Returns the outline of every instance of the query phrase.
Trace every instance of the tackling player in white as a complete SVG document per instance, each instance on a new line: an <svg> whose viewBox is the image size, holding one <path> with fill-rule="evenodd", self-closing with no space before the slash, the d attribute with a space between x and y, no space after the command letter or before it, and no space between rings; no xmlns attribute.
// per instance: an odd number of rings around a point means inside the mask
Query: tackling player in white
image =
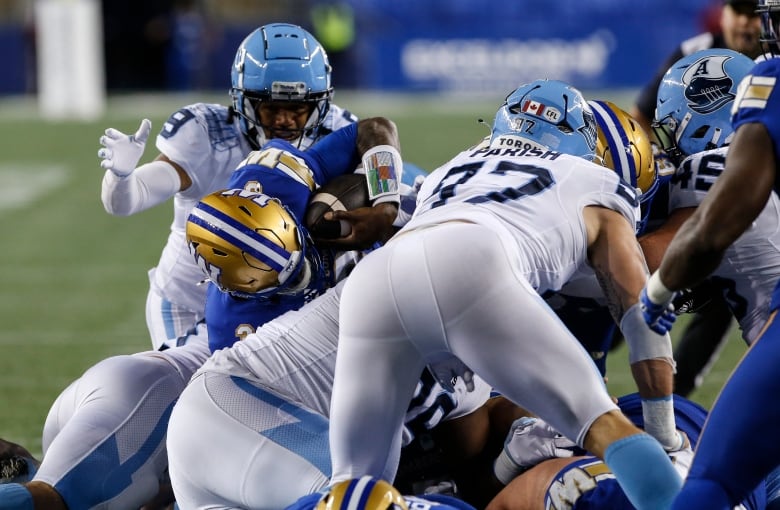
<svg viewBox="0 0 780 510"><path fill-rule="evenodd" d="M266 140L279 137L305 149L323 136L358 119L351 113L331 103L331 70L325 50L310 33L296 25L276 23L260 27L247 36L237 50L231 73L232 107L215 104L198 103L186 106L171 115L157 136L156 143L159 153L152 162L139 165L151 127L150 121L145 119L135 134L127 135L109 127L101 139L100 164L105 170L101 194L106 211L119 217L134 214L174 198L174 215L169 236L158 263L149 273L150 286L146 307L146 318L154 348L175 346L178 339L195 332L195 325L204 318L206 286L199 284L203 276L190 255L184 237L185 221L192 207L207 194L225 188L232 173L249 152L263 146Z"/></svg>
<svg viewBox="0 0 780 510"><path fill-rule="evenodd" d="M635 375L643 395L670 398L673 364L669 337L652 333L643 321L636 298L647 278L647 269L635 237L638 203L635 191L610 170L585 160L594 156L597 132L592 112L578 91L560 82L539 80L515 90L496 114L490 149L464 152L428 176L420 192L415 216L387 245L365 257L347 280L341 302L339 347L331 408L331 448L334 482L365 475L380 476L391 466L400 441L397 431L416 378L424 365L457 357L509 399L548 420L556 429L610 463L626 493L638 508L657 508L670 502L681 482L659 442L633 425L615 408L591 359L538 295L548 290L557 290L580 271L596 271L613 313L629 343ZM665 444L679 443L673 417L662 416L655 432ZM565 366L565 372L551 368Z"/></svg>

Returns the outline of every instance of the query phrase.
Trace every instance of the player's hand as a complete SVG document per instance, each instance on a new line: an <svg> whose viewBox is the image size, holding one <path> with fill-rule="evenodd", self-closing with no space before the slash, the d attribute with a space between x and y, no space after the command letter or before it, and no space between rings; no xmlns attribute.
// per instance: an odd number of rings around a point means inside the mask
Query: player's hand
<svg viewBox="0 0 780 510"><path fill-rule="evenodd" d="M541 419L530 417L522 417L514 421L506 438L502 452L494 464L494 472L499 480L506 484L521 473L545 460L556 458L565 458L572 457L578 448L576 443L562 435Z"/></svg>
<svg viewBox="0 0 780 510"><path fill-rule="evenodd" d="M390 239L398 229L393 224L398 214L398 207L396 203L388 202L369 207L363 207L348 211L333 211L325 214L323 219L341 222L342 230L342 237L331 239L314 238L316 244L342 250L368 249L376 242L384 243Z"/></svg>
<svg viewBox="0 0 780 510"><path fill-rule="evenodd" d="M513 422L504 444L504 449L512 460L519 466L527 469L545 460L553 458L567 458L573 456L576 447L576 443L565 437L541 419L532 417L522 417Z"/></svg>
<svg viewBox="0 0 780 510"><path fill-rule="evenodd" d="M98 150L98 157L102 159L100 166L106 170L110 170L119 177L124 177L133 172L141 158L145 149L145 145L151 130L151 120L143 119L137 131L131 136L113 128L106 129L105 134L100 137L100 144L104 147Z"/></svg>
<svg viewBox="0 0 780 510"><path fill-rule="evenodd" d="M689 439L686 433L678 429L677 433L679 441L677 445L671 447L663 446L665 451L669 453L673 453L687 449L692 447Z"/></svg>
<svg viewBox="0 0 780 510"><path fill-rule="evenodd" d="M677 318L673 302L675 297L674 295L667 301L660 303L656 303L649 298L647 291L647 287L644 287L640 293L639 304L645 321L652 330L658 334L663 335L669 332Z"/></svg>

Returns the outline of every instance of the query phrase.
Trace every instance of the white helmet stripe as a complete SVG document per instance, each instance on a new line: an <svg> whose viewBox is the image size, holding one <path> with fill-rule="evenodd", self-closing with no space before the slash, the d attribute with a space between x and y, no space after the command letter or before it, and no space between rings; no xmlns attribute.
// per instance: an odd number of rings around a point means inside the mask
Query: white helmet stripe
<svg viewBox="0 0 780 510"><path fill-rule="evenodd" d="M637 186L636 177L636 171L633 167L634 163L633 159L629 158L629 154L627 150L613 145L615 140L620 140L622 143L627 141L627 136L624 131L622 126L612 117L611 112L606 109L602 104L596 101L590 101L590 106L603 122L601 127L606 129L606 134L608 142L612 145L611 150L613 162L615 169L625 181L633 186Z"/></svg>
<svg viewBox="0 0 780 510"><path fill-rule="evenodd" d="M363 499L368 497L372 488L375 484L373 479L369 476L363 476L355 482L355 486L349 499L347 509L345 510L360 510L364 507L364 503Z"/></svg>

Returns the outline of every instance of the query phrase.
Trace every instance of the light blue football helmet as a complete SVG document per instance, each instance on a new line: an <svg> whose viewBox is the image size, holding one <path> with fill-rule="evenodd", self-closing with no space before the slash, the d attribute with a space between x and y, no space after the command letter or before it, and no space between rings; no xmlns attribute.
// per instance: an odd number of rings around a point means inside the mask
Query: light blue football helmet
<svg viewBox="0 0 780 510"><path fill-rule="evenodd" d="M714 48L695 52L682 58L670 67L659 85L655 117L652 126L661 147L677 165L688 155L723 146L728 143L733 132L730 110L739 84L752 68L755 63L745 55L726 49Z"/></svg>
<svg viewBox="0 0 780 510"><path fill-rule="evenodd" d="M231 72L231 86L232 108L235 114L239 116L241 129L256 150L265 143L265 135L256 112L261 101L283 101L312 103L314 108L301 134L309 133L319 127L324 120L329 108L333 90L331 83L331 68L326 52L314 36L299 26L285 23L275 23L260 27L246 37L237 50Z"/></svg>
<svg viewBox="0 0 780 510"><path fill-rule="evenodd" d="M778 37L780 34L780 0L759 0L756 12L760 15L762 27L760 41L765 51L776 57L780 57L780 41Z"/></svg>
<svg viewBox="0 0 780 510"><path fill-rule="evenodd" d="M554 80L538 80L522 85L507 96L505 102L497 112L492 128L490 142L491 147L507 147L550 150L581 157L593 160L596 144L597 130L593 113L580 92L565 82Z"/></svg>

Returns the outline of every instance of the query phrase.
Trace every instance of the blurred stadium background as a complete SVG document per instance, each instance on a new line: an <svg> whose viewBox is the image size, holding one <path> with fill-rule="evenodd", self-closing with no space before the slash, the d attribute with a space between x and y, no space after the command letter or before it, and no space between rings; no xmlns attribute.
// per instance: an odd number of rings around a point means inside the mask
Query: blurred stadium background
<svg viewBox="0 0 780 510"><path fill-rule="evenodd" d="M241 39L258 25L276 21L296 22L313 32L328 49L334 66L335 102L362 117L384 114L398 123L404 157L429 171L489 132L477 119L489 122L506 93L521 82L540 77L564 79L581 88L589 98L609 99L628 109L638 89L679 41L713 26L721 0L556 0L521 0L486 9L483 0L351 0L347 1L157 0L121 2L86 0L0 0L0 148L0 247L0 437L23 444L40 455L40 431L50 404L61 390L88 367L106 356L143 350L150 346L144 320L147 271L156 262L172 217L170 204L125 219L106 215L99 200L102 173L97 160L98 138L108 126L132 133L142 117L150 117L156 132L170 113L187 103L228 101L230 62ZM716 366L693 398L708 407L744 348L735 330ZM623 347L610 356L609 388L615 395L633 390ZM157 152L148 145L144 162Z"/></svg>

